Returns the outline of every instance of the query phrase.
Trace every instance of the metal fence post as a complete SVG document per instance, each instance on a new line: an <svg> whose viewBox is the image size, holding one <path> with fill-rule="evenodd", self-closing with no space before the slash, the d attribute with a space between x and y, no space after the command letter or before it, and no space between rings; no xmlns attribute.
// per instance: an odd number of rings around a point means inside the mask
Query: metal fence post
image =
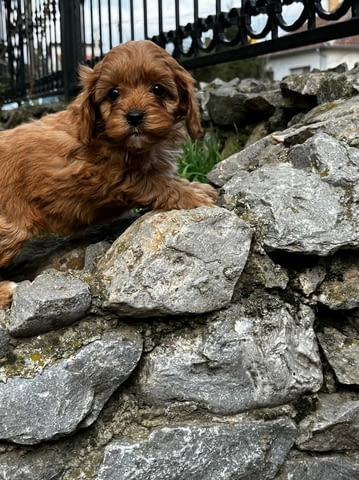
<svg viewBox="0 0 359 480"><path fill-rule="evenodd" d="M64 86L64 94L67 101L71 100L76 94L78 90L78 66L82 58L81 18L81 0L75 0L71 1L67 0L59 0L60 15L61 33L62 67Z"/></svg>

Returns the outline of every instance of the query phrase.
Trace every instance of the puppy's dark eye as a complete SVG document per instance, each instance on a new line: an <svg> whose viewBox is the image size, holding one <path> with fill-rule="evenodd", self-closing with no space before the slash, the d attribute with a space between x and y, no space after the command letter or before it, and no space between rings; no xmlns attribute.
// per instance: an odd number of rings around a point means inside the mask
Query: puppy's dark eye
<svg viewBox="0 0 359 480"><path fill-rule="evenodd" d="M108 95L109 99L112 101L116 100L120 95L120 92L118 88L114 87L109 90Z"/></svg>
<svg viewBox="0 0 359 480"><path fill-rule="evenodd" d="M154 84L151 89L151 92L155 95L159 97L163 97L166 93L166 89L163 85L159 84Z"/></svg>

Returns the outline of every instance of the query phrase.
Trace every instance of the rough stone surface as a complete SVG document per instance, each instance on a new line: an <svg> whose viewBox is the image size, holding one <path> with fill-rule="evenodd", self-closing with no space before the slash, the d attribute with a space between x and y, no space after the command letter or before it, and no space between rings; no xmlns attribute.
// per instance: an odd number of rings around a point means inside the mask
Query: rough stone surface
<svg viewBox="0 0 359 480"><path fill-rule="evenodd" d="M301 168L318 173L323 180L334 185L345 186L352 185L358 182L359 178L359 152L357 148L349 147L326 133L317 133L302 144L294 146L289 152L289 158L292 164L297 168Z"/></svg>
<svg viewBox="0 0 359 480"><path fill-rule="evenodd" d="M339 247L358 245L358 239L353 221L353 215L346 217L346 209L342 202L345 192L326 183L317 175L293 168L290 164L265 165L249 173L242 170L222 187L229 199L225 198L225 202L230 206L234 204L243 208L245 214L254 214L260 223L263 231L263 243L265 248L272 250L282 250L293 253L299 253L322 255L327 255L336 251Z"/></svg>
<svg viewBox="0 0 359 480"><path fill-rule="evenodd" d="M246 110L244 107L246 96L242 93L235 90L233 88L226 85L221 87L214 91L210 92L209 98L207 103L207 107L211 120L216 124L223 126L233 125L233 123L243 123L246 116Z"/></svg>
<svg viewBox="0 0 359 480"><path fill-rule="evenodd" d="M233 294L234 287L244 267L249 251L251 239L251 232L248 226L232 213L220 208L201 208L187 211L183 210L148 214L136 222L110 249L99 264L97 277L102 286L105 307L125 316L146 316L191 313L202 313L218 309L229 304Z"/></svg>
<svg viewBox="0 0 359 480"><path fill-rule="evenodd" d="M265 137L237 153L235 153L217 164L214 167L208 175L209 180L216 185L222 186L242 170L247 170L251 171L256 168L263 165L265 159L267 159L273 149L279 145L269 137ZM270 163L278 163L277 156L273 155Z"/></svg>
<svg viewBox="0 0 359 480"><path fill-rule="evenodd" d="M0 359L4 357L8 352L9 350L9 335L7 331L7 329L0 327Z"/></svg>
<svg viewBox="0 0 359 480"><path fill-rule="evenodd" d="M320 457L313 457L302 459L290 460L285 466L281 474L274 478L277 480L356 480L359 476L359 462L352 462L345 458L335 455L336 456Z"/></svg>
<svg viewBox="0 0 359 480"><path fill-rule="evenodd" d="M67 325L84 316L91 303L91 293L88 285L82 281L76 278L72 278L55 271L50 271L37 276L33 282L27 281L20 283L15 293L13 302L11 308L8 323L8 328L11 334L15 336L20 335L33 335L57 328Z"/></svg>
<svg viewBox="0 0 359 480"><path fill-rule="evenodd" d="M322 284L326 276L326 269L324 265L319 264L315 266L305 268L298 276L298 283L301 289L305 295L309 295L316 291L318 287Z"/></svg>
<svg viewBox="0 0 359 480"><path fill-rule="evenodd" d="M300 449L321 452L344 451L359 450L359 395L331 394L333 395L321 394L319 397L315 412L305 418L300 425L300 435L296 443Z"/></svg>
<svg viewBox="0 0 359 480"><path fill-rule="evenodd" d="M300 119L300 122L279 133L286 146L292 146L296 144L301 144L315 134L320 132L325 133L340 141L344 141L347 145L358 148L359 146L359 133L357 127L359 116L359 95L346 100L342 99L327 103L321 104L311 110Z"/></svg>
<svg viewBox="0 0 359 480"><path fill-rule="evenodd" d="M290 92L298 93L304 96L316 96L321 86L322 82L326 76L326 72L316 72L314 73L298 75L289 75L284 78L281 82L281 89Z"/></svg>
<svg viewBox="0 0 359 480"><path fill-rule="evenodd" d="M163 428L152 433L147 440L136 442L115 442L109 445L106 449L104 461L99 474L96 480L128 480L136 478L136 480L222 480L255 478L259 480L273 478L284 459L294 440L296 432L295 427L288 421L276 422L247 422L237 425L216 425L205 427L200 427L191 425L176 427Z"/></svg>
<svg viewBox="0 0 359 480"><path fill-rule="evenodd" d="M101 241L94 244L89 245L86 249L85 253L84 266L85 271L93 272L96 270L97 264L102 255L109 249L110 243L105 241Z"/></svg>
<svg viewBox="0 0 359 480"><path fill-rule="evenodd" d="M36 455L27 455L23 457L13 453L14 454L2 455L0 453L0 476L1 480L61 480L63 477L63 473L66 467L54 461L54 458L42 458L42 456ZM31 461L28 460L30 456Z"/></svg>
<svg viewBox="0 0 359 480"><path fill-rule="evenodd" d="M224 414L234 413L254 408L277 405L296 398L304 393L315 392L320 388L322 380L321 366L312 324L314 318L313 313L307 306L301 306L298 313L288 305L269 295L261 298L256 296L216 315L206 331L170 336L163 345L158 346L144 358L137 382L139 392L148 404L167 405L172 401L194 401L214 412Z"/></svg>
<svg viewBox="0 0 359 480"><path fill-rule="evenodd" d="M284 94L296 93L304 97L314 97L318 103L330 102L342 98L348 98L359 94L359 77L358 72L354 69L349 73L346 64L342 64L328 72L320 71L299 75L289 75L282 80L281 85Z"/></svg>
<svg viewBox="0 0 359 480"><path fill-rule="evenodd" d="M320 344L325 353L326 358L333 369L339 382L345 384L354 384L359 385L359 339L349 338L334 328L326 327L323 331L318 333Z"/></svg>
<svg viewBox="0 0 359 480"><path fill-rule="evenodd" d="M133 331L127 334L115 333L104 335L102 339L96 340L79 350L77 354L56 364L31 378L9 378L6 383L0 383L0 409L2 413L0 421L0 439L22 444L34 444L73 433L79 428L91 425L96 419L108 398L120 384L124 382L135 367L140 357L142 348L140 340Z"/></svg>
<svg viewBox="0 0 359 480"><path fill-rule="evenodd" d="M269 289L280 289L285 290L288 285L289 279L286 269L275 263L273 261L265 252L260 249L253 248L252 253L248 260L244 271L241 277L241 281L246 279L251 283Z"/></svg>
<svg viewBox="0 0 359 480"><path fill-rule="evenodd" d="M326 280L321 286L318 298L319 302L334 310L344 309L349 310L359 307L359 269L354 265L344 271L340 279L341 280Z"/></svg>

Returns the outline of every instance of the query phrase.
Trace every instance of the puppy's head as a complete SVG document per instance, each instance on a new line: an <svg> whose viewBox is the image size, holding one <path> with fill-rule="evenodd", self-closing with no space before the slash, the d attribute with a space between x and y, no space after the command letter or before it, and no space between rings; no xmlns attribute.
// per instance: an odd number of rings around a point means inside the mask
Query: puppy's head
<svg viewBox="0 0 359 480"><path fill-rule="evenodd" d="M130 150L146 150L171 134L175 125L184 120L188 131L193 139L201 134L201 127L197 103L194 98L192 77L166 51L149 40L128 42L112 49L93 69L83 66L80 72L83 87L83 91L80 95L82 113L81 124L81 140L85 143L89 143L99 125L107 138Z"/></svg>

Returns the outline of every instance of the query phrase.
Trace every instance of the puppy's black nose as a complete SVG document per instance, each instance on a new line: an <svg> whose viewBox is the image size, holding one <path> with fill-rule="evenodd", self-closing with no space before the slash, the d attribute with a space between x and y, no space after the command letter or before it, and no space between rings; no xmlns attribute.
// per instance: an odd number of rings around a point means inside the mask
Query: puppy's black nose
<svg viewBox="0 0 359 480"><path fill-rule="evenodd" d="M142 123L144 117L144 113L142 110L138 110L134 109L135 110L130 110L126 115L126 117L128 124L135 127Z"/></svg>

